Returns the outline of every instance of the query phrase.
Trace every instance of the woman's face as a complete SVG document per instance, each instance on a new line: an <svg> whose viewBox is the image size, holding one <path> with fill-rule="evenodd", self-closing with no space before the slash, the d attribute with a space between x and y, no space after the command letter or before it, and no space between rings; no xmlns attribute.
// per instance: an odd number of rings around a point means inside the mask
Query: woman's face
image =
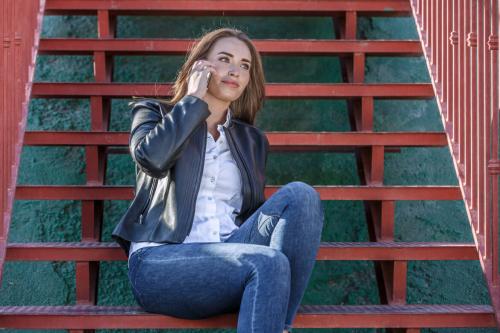
<svg viewBox="0 0 500 333"><path fill-rule="evenodd" d="M250 79L251 55L250 50L244 42L234 37L225 37L217 40L212 46L207 56L207 60L213 64L216 72L211 75L208 89L208 93L212 95L218 99L230 102L238 99L245 89L248 84Z"/></svg>

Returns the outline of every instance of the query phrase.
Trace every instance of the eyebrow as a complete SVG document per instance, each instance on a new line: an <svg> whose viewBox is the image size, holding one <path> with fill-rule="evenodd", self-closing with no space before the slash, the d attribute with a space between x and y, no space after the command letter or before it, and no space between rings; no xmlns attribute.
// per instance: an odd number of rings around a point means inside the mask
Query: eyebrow
<svg viewBox="0 0 500 333"><path fill-rule="evenodd" d="M231 57L232 57L234 56L230 53L222 51L222 52L217 53L220 54L225 54ZM242 62L243 61L250 63L251 63L251 61L245 58L242 58Z"/></svg>

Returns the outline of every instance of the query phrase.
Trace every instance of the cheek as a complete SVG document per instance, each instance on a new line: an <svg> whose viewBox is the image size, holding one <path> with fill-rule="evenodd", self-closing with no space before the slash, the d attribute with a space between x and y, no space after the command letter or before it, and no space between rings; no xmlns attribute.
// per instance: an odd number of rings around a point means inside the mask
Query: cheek
<svg viewBox="0 0 500 333"><path fill-rule="evenodd" d="M250 80L250 73L246 73L244 77L244 81L243 79L242 81L246 82L244 83L245 87L249 84Z"/></svg>
<svg viewBox="0 0 500 333"><path fill-rule="evenodd" d="M226 73L226 69L224 65L219 63L220 64L215 64L214 67L216 71L216 75L220 78L224 77L225 73Z"/></svg>

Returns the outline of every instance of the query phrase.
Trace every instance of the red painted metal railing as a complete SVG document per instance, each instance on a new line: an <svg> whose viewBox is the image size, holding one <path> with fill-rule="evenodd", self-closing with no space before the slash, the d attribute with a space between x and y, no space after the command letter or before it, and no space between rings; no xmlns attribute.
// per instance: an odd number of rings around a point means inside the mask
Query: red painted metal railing
<svg viewBox="0 0 500 333"><path fill-rule="evenodd" d="M417 25L435 92L455 164L473 233L480 256L482 265L497 314L497 321L500 317L500 297L498 233L498 176L500 172L500 163L498 156L499 73L498 52L499 20L499 0L411 0L412 9Z"/></svg>
<svg viewBox="0 0 500 333"><path fill-rule="evenodd" d="M3 45L0 57L0 115L0 163L1 167L0 176L0 222L0 283L2 275L3 264L6 254L6 246L17 179L18 166L22 148L29 100L31 93L35 64L43 15L46 0L1 0L0 5L0 33Z"/></svg>

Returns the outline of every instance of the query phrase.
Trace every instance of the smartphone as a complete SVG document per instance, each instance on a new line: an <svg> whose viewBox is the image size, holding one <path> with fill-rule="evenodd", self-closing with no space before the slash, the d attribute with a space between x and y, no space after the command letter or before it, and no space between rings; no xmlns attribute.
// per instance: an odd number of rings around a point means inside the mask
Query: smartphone
<svg viewBox="0 0 500 333"><path fill-rule="evenodd" d="M209 72L208 74L207 85L207 89L209 85L209 84L212 74L212 72Z"/></svg>

